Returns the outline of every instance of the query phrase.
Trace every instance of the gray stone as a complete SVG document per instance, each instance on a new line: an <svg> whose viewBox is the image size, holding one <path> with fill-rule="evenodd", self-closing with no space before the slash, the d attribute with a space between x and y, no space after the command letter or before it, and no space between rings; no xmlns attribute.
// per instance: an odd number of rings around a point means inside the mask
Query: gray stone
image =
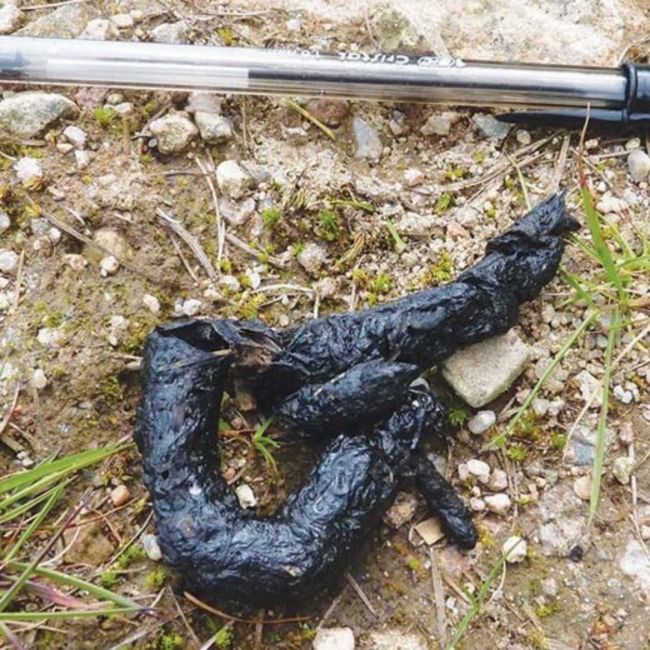
<svg viewBox="0 0 650 650"><path fill-rule="evenodd" d="M446 54L448 49L440 33L438 20L423 20L419 10L422 5L418 3L396 2L375 2L369 15L371 26L380 51L391 52L409 50Z"/></svg>
<svg viewBox="0 0 650 650"><path fill-rule="evenodd" d="M628 542L622 555L619 559L618 563L621 570L624 574L634 579L637 585L648 595L650 594L650 559L643 545L635 539L631 538Z"/></svg>
<svg viewBox="0 0 650 650"><path fill-rule="evenodd" d="M219 143L224 142L231 138L233 134L231 121L216 113L200 111L196 111L195 116L195 122L199 130L201 138L208 143Z"/></svg>
<svg viewBox="0 0 650 650"><path fill-rule="evenodd" d="M493 115L479 113L472 116L472 120L482 134L488 138L505 139L507 136L511 128L510 124L497 120Z"/></svg>
<svg viewBox="0 0 650 650"><path fill-rule="evenodd" d="M586 402L591 401L591 408L599 408L602 403L602 383L586 370L583 370L575 376L575 380L578 384L582 398Z"/></svg>
<svg viewBox="0 0 650 650"><path fill-rule="evenodd" d="M401 629L393 629L395 630L377 631L370 632L361 647L364 650L427 650L428 646L427 642L421 635L411 632L406 632Z"/></svg>
<svg viewBox="0 0 650 650"><path fill-rule="evenodd" d="M60 119L75 116L78 111L77 106L71 101L62 95L37 91L26 91L14 95L0 102L0 127L12 134L22 138L33 138L40 135Z"/></svg>
<svg viewBox="0 0 650 650"><path fill-rule="evenodd" d="M119 34L114 24L109 20L99 18L90 21L79 36L80 39L97 40L109 40L116 39Z"/></svg>
<svg viewBox="0 0 650 650"><path fill-rule="evenodd" d="M492 471L490 478L487 485L488 489L494 492L499 492L508 489L508 478L507 473L503 470L497 468Z"/></svg>
<svg viewBox="0 0 650 650"><path fill-rule="evenodd" d="M246 223L255 212L256 204L253 198L248 198L239 203L231 200L227 197L223 197L219 203L220 212L229 224L237 227Z"/></svg>
<svg viewBox="0 0 650 650"><path fill-rule="evenodd" d="M483 410L485 411L480 411L468 421L468 428L472 434L478 435L490 429L496 422L496 414L490 410Z"/></svg>
<svg viewBox="0 0 650 650"><path fill-rule="evenodd" d="M16 272L19 262L20 257L17 253L12 250L0 250L0 273L8 274L12 275Z"/></svg>
<svg viewBox="0 0 650 650"><path fill-rule="evenodd" d="M570 463L576 466L589 466L593 465L595 454L597 432L579 424L571 437L565 453L565 460ZM606 444L609 445L613 435L611 431L607 430Z"/></svg>
<svg viewBox="0 0 650 650"><path fill-rule="evenodd" d="M443 376L461 398L474 408L479 408L490 402L508 389L523 370L529 358L529 348L512 330L504 335L492 338L459 351L446 360L443 366Z"/></svg>
<svg viewBox="0 0 650 650"><path fill-rule="evenodd" d="M629 154L627 160L628 168L633 181L639 183L646 180L650 174L650 157L647 153L640 149L636 149Z"/></svg>
<svg viewBox="0 0 650 650"><path fill-rule="evenodd" d="M158 149L161 153L168 154L177 153L183 151L190 143L193 138L198 134L198 130L185 113L171 113L154 121L149 126L152 134L156 137L158 145Z"/></svg>
<svg viewBox="0 0 650 650"><path fill-rule="evenodd" d="M338 628L322 628L317 631L312 643L313 650L355 650L355 638L352 630L347 627L340 627Z"/></svg>
<svg viewBox="0 0 650 650"><path fill-rule="evenodd" d="M153 534L148 533L142 535L141 539L142 545L148 557L153 561L160 561L162 558L162 553L158 541L157 536Z"/></svg>
<svg viewBox="0 0 650 650"><path fill-rule="evenodd" d="M24 19L24 14L18 7L10 3L6 3L0 10L0 34L5 35L13 32L20 27Z"/></svg>
<svg viewBox="0 0 650 650"><path fill-rule="evenodd" d="M399 233L413 237L429 237L434 229L440 222L434 214L422 214L414 212L407 212L397 222L396 227Z"/></svg>
<svg viewBox="0 0 650 650"><path fill-rule="evenodd" d="M615 477L621 485L626 485L630 483L631 476L635 466L634 460L626 456L622 456L615 459L612 467L612 471Z"/></svg>
<svg viewBox="0 0 650 650"><path fill-rule="evenodd" d="M484 461L477 459L470 459L465 463L468 473L479 480L482 483L487 483L488 481L491 469L489 465Z"/></svg>
<svg viewBox="0 0 650 650"><path fill-rule="evenodd" d="M18 35L45 37L74 38L79 36L89 21L98 16L98 11L91 5L94 3L76 3L63 6L34 20L17 32Z"/></svg>
<svg viewBox="0 0 650 650"><path fill-rule="evenodd" d="M306 106L307 110L317 119L323 123L331 127L338 127L349 114L349 104L347 101L328 97L321 97L309 100Z"/></svg>
<svg viewBox="0 0 650 650"><path fill-rule="evenodd" d="M212 93L199 91L190 94L187 102L186 109L188 113L194 113L198 111L220 114L221 112L221 99L216 95Z"/></svg>
<svg viewBox="0 0 650 650"><path fill-rule="evenodd" d="M227 160L220 163L216 169L216 175L218 187L222 193L231 198L237 199L242 197L252 184L252 178L235 160Z"/></svg>
<svg viewBox="0 0 650 650"><path fill-rule="evenodd" d="M81 149L85 146L87 138L87 134L80 128L73 125L69 125L63 130L63 134L67 140L71 143L76 147Z"/></svg>
<svg viewBox="0 0 650 650"><path fill-rule="evenodd" d="M459 114L455 112L446 111L448 112L437 113L429 117L427 121L420 130L423 135L428 136L436 135L440 136L444 136L449 134L452 126L459 120Z"/></svg>
<svg viewBox="0 0 650 650"><path fill-rule="evenodd" d="M383 150L383 145L375 129L363 119L358 117L354 117L352 123L352 131L355 147L354 158L367 160L370 162L377 162L381 158Z"/></svg>
<svg viewBox="0 0 650 650"><path fill-rule="evenodd" d="M111 22L119 29L131 29L134 25L134 20L133 16L127 13L121 13L111 16Z"/></svg>
<svg viewBox="0 0 650 650"><path fill-rule="evenodd" d="M310 241L310 243L306 244L297 257L299 263L309 274L316 274L327 261L327 252L319 245Z"/></svg>
<svg viewBox="0 0 650 650"><path fill-rule="evenodd" d="M574 494L580 499L584 501L589 501L591 493L591 476L583 476L578 478L574 481L573 488Z"/></svg>
<svg viewBox="0 0 650 650"><path fill-rule="evenodd" d="M120 259L129 259L132 255L132 251L126 238L118 231L112 228L105 227L97 229L93 235L93 241L111 254ZM92 262L98 262L107 255L104 251L92 246L88 245L85 251L86 257Z"/></svg>
<svg viewBox="0 0 650 650"><path fill-rule="evenodd" d="M585 521L583 504L574 493L570 484L563 482L544 490L538 504L541 521L538 533L542 554L548 556L565 557L580 538Z"/></svg>
<svg viewBox="0 0 650 650"><path fill-rule="evenodd" d="M181 43L185 42L188 29L187 24L183 21L178 21L174 23L163 23L151 30L151 36L153 41L159 43Z"/></svg>

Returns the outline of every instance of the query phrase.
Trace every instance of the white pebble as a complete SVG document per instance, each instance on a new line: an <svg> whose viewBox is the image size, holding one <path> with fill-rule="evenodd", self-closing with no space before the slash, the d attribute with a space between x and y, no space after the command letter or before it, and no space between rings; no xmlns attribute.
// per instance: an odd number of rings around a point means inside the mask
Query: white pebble
<svg viewBox="0 0 650 650"><path fill-rule="evenodd" d="M498 469L494 469L487 484L488 488L494 492L500 492L508 488L508 479L507 474L504 470Z"/></svg>
<svg viewBox="0 0 650 650"><path fill-rule="evenodd" d="M162 553L156 535L152 534L144 534L141 538L142 545L148 557L153 561L160 561L162 558Z"/></svg>
<svg viewBox="0 0 650 650"><path fill-rule="evenodd" d="M80 128L73 125L69 125L64 129L63 134L69 142L79 149L83 148L85 146L87 138L87 134Z"/></svg>
<svg viewBox="0 0 650 650"><path fill-rule="evenodd" d="M14 165L14 169L19 180L23 186L29 189L37 188L41 183L43 176L43 171L40 164L36 159L29 157L22 157Z"/></svg>
<svg viewBox="0 0 650 650"><path fill-rule="evenodd" d="M574 492L578 498L585 501L589 501L591 493L591 476L584 476L576 479L574 483L573 488Z"/></svg>
<svg viewBox="0 0 650 650"><path fill-rule="evenodd" d="M257 504L257 500L251 487L247 484L243 484L238 486L235 490L236 495L242 508L254 508Z"/></svg>
<svg viewBox="0 0 650 650"><path fill-rule="evenodd" d="M0 272L7 274L13 274L16 272L19 262L19 255L11 250L0 250Z"/></svg>
<svg viewBox="0 0 650 650"><path fill-rule="evenodd" d="M484 500L488 509L492 512L499 515L505 515L511 507L511 501L508 495L503 493L485 496Z"/></svg>
<svg viewBox="0 0 650 650"><path fill-rule="evenodd" d="M527 551L527 544L525 540L518 536L510 536L504 543L502 547L502 552L508 563L519 563L526 559Z"/></svg>
<svg viewBox="0 0 650 650"><path fill-rule="evenodd" d="M130 492L127 486L122 484L112 489L110 493L110 497L113 507L119 507L125 504L130 500L131 496Z"/></svg>
<svg viewBox="0 0 650 650"><path fill-rule="evenodd" d="M76 272L80 272L84 270L88 263L87 259L83 255L77 254L65 254L64 259L65 263L73 270Z"/></svg>
<svg viewBox="0 0 650 650"><path fill-rule="evenodd" d="M634 149L629 155L627 161L629 171L633 181L639 183L647 179L650 174L650 156L641 149Z"/></svg>
<svg viewBox="0 0 650 650"><path fill-rule="evenodd" d="M34 369L34 371L30 382L33 388L38 391L43 389L47 386L48 382L47 378L44 372L41 368Z"/></svg>
<svg viewBox="0 0 650 650"><path fill-rule="evenodd" d="M617 400L624 404L631 404L634 400L634 395L632 391L626 390L620 385L616 385L613 389L613 394Z"/></svg>
<svg viewBox="0 0 650 650"><path fill-rule="evenodd" d="M286 21L286 27L288 31L292 32L296 32L300 31L301 27L301 23L299 19L295 18L293 18Z"/></svg>
<svg viewBox="0 0 650 650"><path fill-rule="evenodd" d="M197 299L192 298L184 301L181 309L184 315L190 317L194 316L200 312L202 305L201 301Z"/></svg>
<svg viewBox="0 0 650 650"><path fill-rule="evenodd" d="M4 232L10 228L11 222L10 218L6 212L0 210L0 234Z"/></svg>
<svg viewBox="0 0 650 650"><path fill-rule="evenodd" d="M46 347L57 348L62 344L63 334L59 329L45 327L38 330L37 339L40 344Z"/></svg>
<svg viewBox="0 0 650 650"><path fill-rule="evenodd" d="M478 459L472 459L466 462L468 473L477 478L480 482L485 483L489 480L490 472L490 466L485 462Z"/></svg>
<svg viewBox="0 0 650 650"><path fill-rule="evenodd" d="M142 301L144 306L152 313L155 314L159 313L160 309L160 303L158 299L154 296L150 294L144 294Z"/></svg>
<svg viewBox="0 0 650 650"><path fill-rule="evenodd" d="M471 497L469 500L469 504L472 511L477 512L483 512L486 508L486 503L482 498L478 497Z"/></svg>
<svg viewBox="0 0 650 650"><path fill-rule="evenodd" d="M317 631L312 643L313 650L355 650L355 638L352 629L348 627L341 627L339 628L322 628Z"/></svg>
<svg viewBox="0 0 650 650"><path fill-rule="evenodd" d="M118 270L120 265L117 259L113 256L106 256L101 260L100 265L100 272L103 277L115 274Z"/></svg>
<svg viewBox="0 0 650 650"><path fill-rule="evenodd" d="M490 410L483 410L485 411L480 411L468 421L468 427L471 432L476 435L483 433L492 427L496 422L496 414Z"/></svg>
<svg viewBox="0 0 650 650"><path fill-rule="evenodd" d="M115 26L119 29L128 29L134 25L134 21L133 16L127 13L119 13L121 14L116 14L111 17L111 20Z"/></svg>
<svg viewBox="0 0 650 650"><path fill-rule="evenodd" d="M84 150L75 150L75 159L78 171L80 171L86 168L90 164L91 160L90 153Z"/></svg>

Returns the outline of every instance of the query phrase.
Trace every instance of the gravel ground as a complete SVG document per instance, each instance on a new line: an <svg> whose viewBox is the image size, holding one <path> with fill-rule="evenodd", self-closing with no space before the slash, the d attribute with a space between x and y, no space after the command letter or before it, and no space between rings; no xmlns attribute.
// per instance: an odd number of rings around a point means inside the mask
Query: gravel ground
<svg viewBox="0 0 650 650"><path fill-rule="evenodd" d="M0 413L8 415L0 435L0 476L32 466L54 453L65 455L129 437L139 393L137 369L143 338L155 324L183 317L256 317L283 328L319 315L367 307L452 278L482 255L484 243L560 185L573 214L585 224L578 183L578 133L501 128L485 110L437 109L423 105L299 101L332 130L333 140L282 99L74 88L29 89L4 86L0 106ZM12 627L27 648L353 648L446 648L477 598L481 605L457 648L648 649L650 586L650 431L647 256L650 245L649 140L591 133L585 144L585 167L614 261L626 265L624 302L593 255L587 226L568 244L561 274L523 310L512 340L491 342L464 362L488 364L483 389L500 393L475 409L455 394L453 366L429 377L449 408L449 436L431 443L431 453L475 511L481 540L475 551L461 553L439 537L419 495L407 487L335 593L323 594L300 610L266 612L266 619L309 617L296 623L255 625L258 613L243 612L244 623L194 607L156 559L155 532L133 447L78 476L55 511L60 515L91 488L75 537L62 536L51 550L59 569L166 608L167 618L132 623L113 618ZM236 2L125 0L34 8L6 3L0 11L0 32L19 34L255 46L292 45L371 50L446 51L465 57L614 65L626 54L647 62L648 3L627 1L575 2L494 0L466 3L385 2ZM297 485L315 455L277 430L276 475L249 441L255 415L242 416L232 405L224 422L222 472L250 504L267 513ZM606 452L599 511L587 525L608 340L617 304L622 325L615 340L606 425ZM512 357L513 384L503 392L490 385L494 358L504 365ZM519 411L555 355L575 339L525 411ZM484 450L517 413L521 415L502 449ZM116 567L114 553L133 538L138 554ZM11 608L30 610L42 604L26 593ZM519 540L506 563L499 561L502 548ZM48 540L45 533L30 540L34 554Z"/></svg>

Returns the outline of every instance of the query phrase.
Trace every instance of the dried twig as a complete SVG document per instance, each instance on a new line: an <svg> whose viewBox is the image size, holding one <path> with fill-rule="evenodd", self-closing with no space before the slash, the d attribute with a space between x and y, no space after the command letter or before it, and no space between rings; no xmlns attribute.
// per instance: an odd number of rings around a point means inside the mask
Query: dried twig
<svg viewBox="0 0 650 650"><path fill-rule="evenodd" d="M225 244L225 223L221 217L217 192L213 181L211 175L203 165L198 157L196 157L196 163L203 174L208 185L212 198L213 206L215 215L217 232L217 261L219 265L223 257Z"/></svg>
<svg viewBox="0 0 650 650"><path fill-rule="evenodd" d="M348 582L352 587L368 610L373 616L378 617L378 614L371 603L359 584L349 572L346 572L345 577Z"/></svg>
<svg viewBox="0 0 650 650"><path fill-rule="evenodd" d="M170 228L192 251L197 260L201 265L210 279L216 283L219 278L215 270L205 252L194 236L190 234L184 226L177 220L166 213L162 208L158 207L155 211L156 215L160 218L162 222Z"/></svg>
<svg viewBox="0 0 650 650"><path fill-rule="evenodd" d="M433 547L429 547L429 552L431 567L431 575L435 604L439 646L446 647L446 635L445 605L444 590L441 574L438 567L438 559Z"/></svg>
<svg viewBox="0 0 650 650"><path fill-rule="evenodd" d="M266 261L277 268L284 269L288 265L284 261L277 257L271 255L267 255L264 253L255 249L232 233L226 233L226 241L236 247L259 260L260 261Z"/></svg>

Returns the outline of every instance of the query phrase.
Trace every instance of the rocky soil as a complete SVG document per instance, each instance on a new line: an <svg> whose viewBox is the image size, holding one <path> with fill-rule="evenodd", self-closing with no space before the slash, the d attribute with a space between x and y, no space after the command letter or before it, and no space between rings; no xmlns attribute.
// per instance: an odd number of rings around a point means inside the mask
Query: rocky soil
<svg viewBox="0 0 650 650"><path fill-rule="evenodd" d="M481 256L486 242L549 192L563 186L571 212L584 224L577 169L579 133L504 127L485 109L299 99L300 105L332 131L333 139L281 98L86 88L29 88L5 84L0 102L0 418L0 476L33 466L52 454L70 454L130 437L139 393L137 372L144 336L158 323L189 317L256 317L283 328L328 313L364 308L451 279ZM164 573L134 448L82 473L67 491L61 512L90 487L93 495L74 537L63 537L55 550L58 568L164 608L165 617L131 622L115 618L12 627L26 648L313 648L317 650L447 648L466 620L469 624L457 648L641 649L650 647L650 430L647 257L650 246L650 163L648 137L589 133L584 164L614 259L631 259L623 324L614 349L601 500L594 522L587 525L608 339L616 297L592 251L587 227L569 242L561 273L536 300L526 305L513 333L460 353L427 377L448 409L448 436L430 442L430 453L476 513L481 543L467 554L447 544L416 491L407 485L337 589L296 610L265 612L265 619L300 618L293 623L259 625L257 612L210 613L186 600L175 576ZM232 45L447 52L467 58L615 65L626 56L648 61L649 4L635 1L480 0L466 3L304 1L121 0L34 5L7 1L0 10L0 34ZM296 486L315 455L284 432L272 430L277 474L250 441L258 419L231 406L221 434L222 470L244 505L265 514ZM110 558L129 540L138 550L129 566L116 569ZM541 377L544 383L513 428L508 426ZM488 441L509 429L502 448L485 450ZM598 314L580 336L573 337L594 308ZM548 364L575 338L549 377Z"/></svg>

